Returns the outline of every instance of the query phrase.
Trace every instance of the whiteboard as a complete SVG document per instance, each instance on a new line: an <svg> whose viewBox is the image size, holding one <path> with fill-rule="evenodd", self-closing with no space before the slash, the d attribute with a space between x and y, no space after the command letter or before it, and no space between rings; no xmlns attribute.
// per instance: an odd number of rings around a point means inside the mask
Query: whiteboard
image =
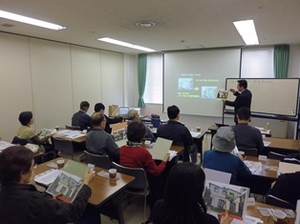
<svg viewBox="0 0 300 224"><path fill-rule="evenodd" d="M251 112L259 113L263 113L277 115L297 116L297 110L299 90L299 78L281 79L252 79L246 79L248 83L248 88L252 93ZM227 78L225 85L227 91L231 88L236 89L238 79L234 78ZM230 92L227 100L234 101L236 97ZM226 106L225 109L228 110L233 110L233 107Z"/></svg>

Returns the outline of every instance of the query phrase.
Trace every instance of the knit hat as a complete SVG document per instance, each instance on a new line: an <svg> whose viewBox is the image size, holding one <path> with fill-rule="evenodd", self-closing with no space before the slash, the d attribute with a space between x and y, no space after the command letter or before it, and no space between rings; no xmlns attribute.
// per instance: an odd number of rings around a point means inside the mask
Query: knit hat
<svg viewBox="0 0 300 224"><path fill-rule="evenodd" d="M212 141L214 148L214 150L222 152L231 152L235 147L235 138L234 133L231 127L226 126L224 127L220 127L217 131L215 135L213 137Z"/></svg>

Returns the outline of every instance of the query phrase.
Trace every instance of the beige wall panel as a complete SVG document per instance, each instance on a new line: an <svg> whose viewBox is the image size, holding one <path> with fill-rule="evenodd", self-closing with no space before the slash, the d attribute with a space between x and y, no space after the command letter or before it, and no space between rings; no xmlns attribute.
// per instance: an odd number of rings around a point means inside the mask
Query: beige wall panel
<svg viewBox="0 0 300 224"><path fill-rule="evenodd" d="M123 106L124 102L124 87L123 85L124 81L123 76L124 78L123 71L124 71L123 66L123 54L119 53L109 52L105 51L101 51L101 91L102 101L106 107L106 113L108 113L108 106L114 104L121 106Z"/></svg>
<svg viewBox="0 0 300 224"><path fill-rule="evenodd" d="M74 102L73 103L74 111L78 110L80 102L84 100L88 101L90 104L90 108L88 112L90 116L93 112L95 103L101 102L101 88L100 65L100 50L96 50L87 48L72 46L71 49L71 54L73 89L73 97Z"/></svg>
<svg viewBox="0 0 300 224"><path fill-rule="evenodd" d="M36 130L39 130L44 127L53 128L56 124L61 126L71 123L71 118L74 111L72 105L73 100L72 93L71 66L70 49L70 45L35 39L30 39L30 47L32 70L34 104L34 108L36 124Z"/></svg>
<svg viewBox="0 0 300 224"><path fill-rule="evenodd" d="M18 121L18 116L21 111L28 110L32 110L33 106L32 97L29 56L28 37L14 36L0 33L0 81L1 85L0 92L1 112L0 121L1 126L0 129L0 139L10 142L16 134L17 130L20 125Z"/></svg>

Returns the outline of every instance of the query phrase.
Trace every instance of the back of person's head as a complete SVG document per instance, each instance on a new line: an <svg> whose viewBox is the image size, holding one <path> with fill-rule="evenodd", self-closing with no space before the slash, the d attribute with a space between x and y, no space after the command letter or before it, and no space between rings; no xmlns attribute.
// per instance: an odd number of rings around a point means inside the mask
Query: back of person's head
<svg viewBox="0 0 300 224"><path fill-rule="evenodd" d="M133 142L140 143L143 137L144 139L146 131L144 124L141 123L137 121L134 121L130 123L127 128L127 139L131 142Z"/></svg>
<svg viewBox="0 0 300 224"><path fill-rule="evenodd" d="M0 154L0 183L3 185L8 185L15 184L19 183L21 179L21 175L29 173L32 164L33 158L33 152L29 149L23 146L12 146L3 150Z"/></svg>
<svg viewBox="0 0 300 224"><path fill-rule="evenodd" d="M99 112L96 112L92 114L91 118L91 122L90 122L92 127L100 126L102 121L105 121L106 119L103 113Z"/></svg>
<svg viewBox="0 0 300 224"><path fill-rule="evenodd" d="M203 194L205 182L205 174L201 167L192 163L179 163L172 168L168 176L165 191L165 193L161 209L158 215L162 221L161 223L188 223L192 224L201 223L207 223L205 218L206 208L203 198Z"/></svg>
<svg viewBox="0 0 300 224"><path fill-rule="evenodd" d="M212 143L214 147L214 150L221 152L231 152L235 147L235 136L233 131L231 127L227 126L225 126L219 128L214 136L213 135Z"/></svg>
<svg viewBox="0 0 300 224"><path fill-rule="evenodd" d="M171 119L175 119L177 117L180 112L179 108L177 106L173 105L171 107L170 105L167 109L168 118Z"/></svg>
<svg viewBox="0 0 300 224"><path fill-rule="evenodd" d="M241 80L236 81L238 82L239 86L244 87L246 90L248 85L246 80L243 79Z"/></svg>
<svg viewBox="0 0 300 224"><path fill-rule="evenodd" d="M104 104L100 103L96 103L98 104L95 104L94 109L95 112L98 112L102 110L103 110L104 112L105 108Z"/></svg>
<svg viewBox="0 0 300 224"><path fill-rule="evenodd" d="M19 119L18 117L20 123L23 125L28 125L30 121L33 117L33 115L31 111L23 111L25 112L21 112L19 115Z"/></svg>
<svg viewBox="0 0 300 224"><path fill-rule="evenodd" d="M80 104L80 108L81 110L85 110L89 108L90 106L89 102L85 101L82 101Z"/></svg>
<svg viewBox="0 0 300 224"><path fill-rule="evenodd" d="M245 107L241 107L238 111L237 113L239 121L240 120L245 120L245 121L250 119L251 115L251 112L249 108Z"/></svg>
<svg viewBox="0 0 300 224"><path fill-rule="evenodd" d="M127 116L128 120L133 120L138 113L136 110L132 109L128 111Z"/></svg>

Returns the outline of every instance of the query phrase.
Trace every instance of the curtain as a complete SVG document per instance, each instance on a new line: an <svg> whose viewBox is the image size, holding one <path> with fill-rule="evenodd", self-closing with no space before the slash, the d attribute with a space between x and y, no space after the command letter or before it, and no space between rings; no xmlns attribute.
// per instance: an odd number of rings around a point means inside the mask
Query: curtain
<svg viewBox="0 0 300 224"><path fill-rule="evenodd" d="M290 45L275 45L274 50L274 70L275 78L287 78L288 74L289 58Z"/></svg>
<svg viewBox="0 0 300 224"><path fill-rule="evenodd" d="M138 86L139 92L138 107L145 107L145 106L144 97L143 99L145 89L146 81L147 62L147 54L139 54L138 59Z"/></svg>

